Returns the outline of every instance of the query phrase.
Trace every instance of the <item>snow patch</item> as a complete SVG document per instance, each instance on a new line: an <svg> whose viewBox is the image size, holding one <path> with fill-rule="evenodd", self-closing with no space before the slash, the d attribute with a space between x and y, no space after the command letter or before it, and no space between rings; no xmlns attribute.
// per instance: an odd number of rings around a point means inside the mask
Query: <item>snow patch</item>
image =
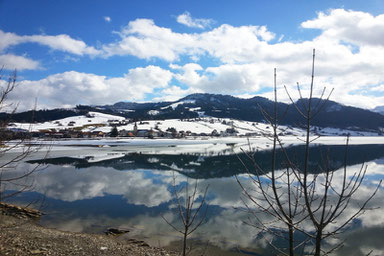
<svg viewBox="0 0 384 256"><path fill-rule="evenodd" d="M158 115L160 112L157 110L151 110L147 112L149 113L147 114L152 115Z"/></svg>
<svg viewBox="0 0 384 256"><path fill-rule="evenodd" d="M326 112L333 112L340 111L342 108L342 106L338 104L335 104L331 106L326 108Z"/></svg>
<svg viewBox="0 0 384 256"><path fill-rule="evenodd" d="M170 107L174 110L180 105L185 104L195 104L196 101L194 100L183 100L185 101L180 101L169 105L161 108L162 109L166 109Z"/></svg>

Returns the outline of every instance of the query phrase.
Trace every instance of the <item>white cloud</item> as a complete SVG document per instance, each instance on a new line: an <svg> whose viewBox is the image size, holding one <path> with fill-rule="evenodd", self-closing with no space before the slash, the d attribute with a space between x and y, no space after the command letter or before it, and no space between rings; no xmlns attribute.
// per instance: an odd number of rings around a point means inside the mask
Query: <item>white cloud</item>
<svg viewBox="0 0 384 256"><path fill-rule="evenodd" d="M23 36L24 42L33 42L38 43L42 45L47 46L54 50L57 50L66 52L77 55L95 55L99 52L93 47L87 46L83 41L74 39L67 35L61 34L62 35L51 36L45 35L41 35Z"/></svg>
<svg viewBox="0 0 384 256"><path fill-rule="evenodd" d="M230 64L223 65L216 67L209 67L204 70L200 65L194 63L190 63L183 66L171 65L171 68L181 71L181 73L175 74L174 78L187 85L191 88L194 88L200 91L215 93L229 93L227 94L242 93L248 91L256 91L260 89L260 85L269 81L260 81L258 80L264 76L260 75L265 72L265 69L258 69L257 65L249 64L236 65Z"/></svg>
<svg viewBox="0 0 384 256"><path fill-rule="evenodd" d="M384 92L384 84L383 84L376 86L371 89L373 91Z"/></svg>
<svg viewBox="0 0 384 256"><path fill-rule="evenodd" d="M130 22L127 26L123 28L119 35L122 37L120 41L106 45L103 48L105 56L120 55L132 55L142 59L158 58L167 61L173 61L179 58L179 54L186 54L188 48L192 49L195 42L193 35L185 34L180 34L172 32L171 29L156 26L152 20L144 19L139 19Z"/></svg>
<svg viewBox="0 0 384 256"><path fill-rule="evenodd" d="M100 104L113 103L123 100L130 100L134 101L143 100L147 93L151 93L157 88L163 88L167 87L172 78L172 73L168 71L155 66L146 66L148 67L131 69L128 73L121 77L106 78L108 77L72 71L52 75L38 81L27 81L29 80L20 81L18 86L10 96L9 101L19 103L18 111L32 108L37 98L37 109L43 108L62 107L74 106L78 104Z"/></svg>
<svg viewBox="0 0 384 256"><path fill-rule="evenodd" d="M184 25L188 27L203 29L209 27L214 21L211 19L196 18L192 18L189 12L188 13L187 11L182 14L181 14L176 18L177 22Z"/></svg>
<svg viewBox="0 0 384 256"><path fill-rule="evenodd" d="M193 63L189 63L182 66L181 66L173 64L170 65L170 68L181 71L183 73L181 74L177 74L176 73L175 78L181 82L190 86L193 85L198 85L201 81L202 77L196 72L198 71L202 71L203 69L199 64Z"/></svg>
<svg viewBox="0 0 384 256"><path fill-rule="evenodd" d="M23 70L31 70L38 69L40 66L39 62L30 59L22 56L18 56L11 54L3 54L5 55L0 55L0 67L4 67L4 69L13 70L15 69L20 71Z"/></svg>
<svg viewBox="0 0 384 256"><path fill-rule="evenodd" d="M6 49L9 47L22 43L23 41L22 37L19 36L13 33L5 32L4 33L1 29L0 31L0 39L1 37L0 44L0 52L4 51Z"/></svg>
<svg viewBox="0 0 384 256"><path fill-rule="evenodd" d="M306 21L300 25L304 28L310 28L321 29L322 31L321 37L324 37L338 41L344 41L362 46L371 45L375 45L384 46L384 13L375 17L368 13L341 9L333 9L328 14L321 12L318 13L318 17L312 20Z"/></svg>
<svg viewBox="0 0 384 256"><path fill-rule="evenodd" d="M24 43L37 43L48 47L55 50L66 52L77 55L96 55L100 52L91 46L87 46L86 43L80 40L74 39L67 35L63 34L53 36L47 35L40 35L20 36L16 34L12 33L4 32L0 30L0 38L2 38L0 45L0 52L4 51L10 47L13 46Z"/></svg>
<svg viewBox="0 0 384 256"><path fill-rule="evenodd" d="M274 34L268 31L265 26L247 26L235 27L225 24L210 31L198 34L177 33L172 31L171 29L157 26L152 20L146 19L138 19L131 22L118 33L122 37L120 41L103 46L104 56L121 55L132 55L144 59L158 58L169 62L176 61L183 55L187 55L194 59L197 56L208 54L225 62L233 62L250 61L249 56L251 52L254 56L259 53L254 51L256 47L269 41L274 38Z"/></svg>
<svg viewBox="0 0 384 256"><path fill-rule="evenodd" d="M136 172L118 171L111 168L96 167L85 169L77 175L73 175L75 167L50 166L49 172L42 175L34 175L35 183L33 190L39 192L43 193L48 197L65 201L70 202L108 195L120 195L126 198L127 203L137 205L144 205L148 207L154 207L171 200L171 195L167 188L167 184L154 184L152 180L145 177L145 172ZM31 168L26 164L19 165L16 171L24 171Z"/></svg>
<svg viewBox="0 0 384 256"><path fill-rule="evenodd" d="M260 74L261 68L257 66L250 64L238 65L234 65L228 64L217 67L211 67L206 69L206 72L213 74L213 78L207 77L199 86L203 88L206 92L207 91L213 92L218 91L228 94L236 93L240 93L248 91L258 91L263 83L269 82L269 78L264 81L259 80L264 78L264 76Z"/></svg>
<svg viewBox="0 0 384 256"><path fill-rule="evenodd" d="M171 62L179 60L180 56L190 56L192 60L198 60L200 56L208 55L225 63L233 63L238 62L247 63L265 57L264 50L269 47L268 42L275 38L275 34L271 32L264 26L244 26L236 27L225 24L206 32L200 33L177 33L168 28L157 26L152 20L146 19L136 19L138 20L132 21L119 32L121 40L103 46L104 56L108 57L115 55L132 55L142 59L146 59L157 58ZM272 49L268 52L274 52Z"/></svg>
<svg viewBox="0 0 384 256"><path fill-rule="evenodd" d="M104 16L103 19L108 23L112 22L111 21L111 18L108 16Z"/></svg>
<svg viewBox="0 0 384 256"><path fill-rule="evenodd" d="M195 93L202 93L203 91L193 88L183 89L177 86L172 86L161 90L161 97L157 97L153 98L154 103L155 102L164 101L176 101L188 95Z"/></svg>
<svg viewBox="0 0 384 256"><path fill-rule="evenodd" d="M22 70L29 69L31 70L40 68L40 65L38 61L27 58L23 56L16 55L9 52L9 48L20 44L27 43L35 43L46 46L53 50L66 52L72 54L80 56L87 55L91 56L95 56L99 54L98 50L91 46L87 46L83 41L71 38L70 36L63 34L58 35L54 36L44 35L40 35L20 36L14 33L5 32L0 29L0 65L3 65L5 69L13 69Z"/></svg>

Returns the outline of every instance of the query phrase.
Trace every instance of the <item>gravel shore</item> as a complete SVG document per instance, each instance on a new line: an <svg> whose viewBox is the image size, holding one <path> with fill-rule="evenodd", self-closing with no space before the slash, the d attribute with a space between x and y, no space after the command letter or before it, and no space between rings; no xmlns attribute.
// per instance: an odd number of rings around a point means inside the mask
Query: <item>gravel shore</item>
<svg viewBox="0 0 384 256"><path fill-rule="evenodd" d="M103 235L66 232L39 226L34 221L16 218L11 216L0 215L0 255L10 255L14 256L19 255L104 255L147 256L175 256L179 254L160 248L152 247L144 242L135 240L127 240L121 241L112 236Z"/></svg>

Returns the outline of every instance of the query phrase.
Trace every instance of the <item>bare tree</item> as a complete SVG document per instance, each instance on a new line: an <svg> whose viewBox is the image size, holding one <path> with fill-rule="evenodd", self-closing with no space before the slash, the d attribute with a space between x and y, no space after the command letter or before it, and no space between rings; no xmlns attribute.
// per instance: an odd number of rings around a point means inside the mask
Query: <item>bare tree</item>
<svg viewBox="0 0 384 256"><path fill-rule="evenodd" d="M15 88L16 84L16 71L5 80L3 78L3 71L1 68L0 73L0 84L1 88L0 97L0 112L8 111L8 115L3 115L6 117L1 121L0 130L0 211L5 211L9 210L14 211L18 209L18 207L12 206L4 202L9 200L21 193L33 189L33 181L32 174L40 167L37 165L29 169L21 170L17 170L18 165L24 161L27 157L41 149L41 145L33 145L30 142L30 136L28 131L13 130L9 129L10 118L15 111L17 106L12 105L7 102L9 96ZM48 149L45 153L48 154Z"/></svg>
<svg viewBox="0 0 384 256"><path fill-rule="evenodd" d="M323 109L333 90L325 97L326 88L323 89L318 99L314 99L314 74L315 50L313 50L311 80L308 99L304 100L302 95L301 86L297 83L297 89L300 101L295 102L286 87L284 87L294 107L303 120L305 129L304 150L301 161L297 162L286 152L282 137L278 133L279 123L283 117L278 116L276 76L276 68L274 72L274 109L272 114L261 108L262 113L273 129L272 135L268 135L272 142L271 159L271 167L269 172L261 168L251 152L246 153L246 159L240 159L247 170L251 181L251 186L246 186L244 182L237 178L245 196L243 200L246 210L253 218L249 219L248 223L261 229L260 234L268 233L288 241L288 247L277 247L272 240L268 242L282 255L293 255L310 249L310 254L316 256L327 255L340 247L342 242L324 250L324 241L330 238L337 238L353 220L369 209L368 203L375 195L381 185L381 181L373 191L360 205L354 212L350 213L346 211L350 205L351 201L357 193L365 178L367 167L363 164L359 170L351 175L347 174L348 137L345 147L344 163L342 170L337 172L331 167L328 153L323 157L324 161L310 165L311 145L317 137L313 138L311 134L311 124L314 117ZM278 169L276 155L278 149L282 153L283 157ZM261 218L263 213L273 220L266 221ZM253 170L247 167L246 161L252 162ZM314 168L320 170L315 173Z"/></svg>
<svg viewBox="0 0 384 256"><path fill-rule="evenodd" d="M208 190L208 186L206 187L202 196L198 196L198 184L197 179L193 185L192 194L190 191L190 187L188 179L185 184L181 188L177 188L175 175L173 172L173 183L172 185L174 202L177 208L177 214L182 224L181 228L176 224L172 223L163 216L164 221L176 231L180 233L183 237L182 256L187 255L191 250L191 246L187 253L187 242L188 236L198 229L203 223L206 217L208 207L205 202L206 197Z"/></svg>

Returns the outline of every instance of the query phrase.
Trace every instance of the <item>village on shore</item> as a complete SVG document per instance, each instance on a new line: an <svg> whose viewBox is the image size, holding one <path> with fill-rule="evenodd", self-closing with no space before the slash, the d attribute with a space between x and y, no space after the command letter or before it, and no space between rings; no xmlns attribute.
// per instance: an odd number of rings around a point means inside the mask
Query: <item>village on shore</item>
<svg viewBox="0 0 384 256"><path fill-rule="evenodd" d="M225 118L220 118L202 117L190 119L147 120L141 121L95 112L90 112L83 116L70 117L58 120L41 123L9 123L6 132L2 135L12 139L25 138L52 138L56 139L77 138L101 138L105 137L152 138L174 138L197 137L230 137L237 136L241 137L260 136L266 133L271 133L273 128L269 125L264 123L250 122ZM279 130L280 135L297 135L302 133L301 129L289 127L281 127Z"/></svg>

